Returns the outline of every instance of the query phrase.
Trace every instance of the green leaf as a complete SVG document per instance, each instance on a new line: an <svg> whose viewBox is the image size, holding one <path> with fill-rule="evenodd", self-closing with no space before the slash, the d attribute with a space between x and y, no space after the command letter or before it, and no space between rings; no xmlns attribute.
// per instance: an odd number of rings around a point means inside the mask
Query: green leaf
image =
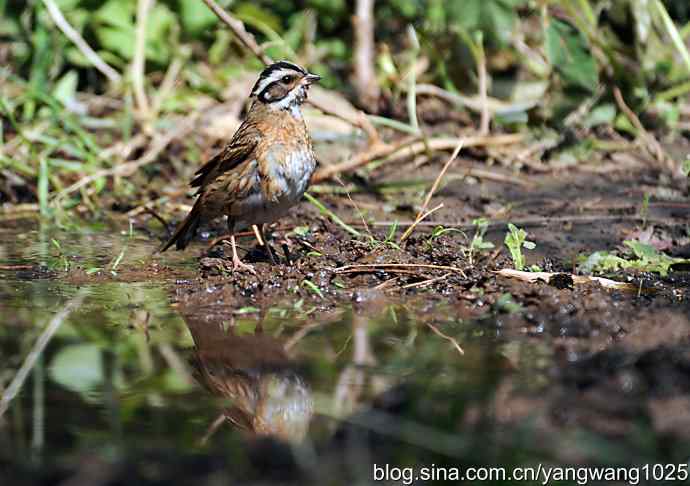
<svg viewBox="0 0 690 486"><path fill-rule="evenodd" d="M546 43L545 48L548 59L553 68L558 72L564 84L594 92L598 84L598 71L595 61L588 48L586 40L583 35L572 26L562 21L552 18L546 32Z"/></svg>
<svg viewBox="0 0 690 486"><path fill-rule="evenodd" d="M282 24L280 19L269 10L261 7L252 2L242 2L235 10L236 17L240 17L252 25L262 24L269 28L275 32L280 33L282 30Z"/></svg>
<svg viewBox="0 0 690 486"><path fill-rule="evenodd" d="M71 102L75 99L78 82L78 73L74 70L70 70L57 82L55 87L53 90L53 96L58 100L65 105Z"/></svg>
<svg viewBox="0 0 690 486"><path fill-rule="evenodd" d="M602 125L609 125L613 123L616 115L616 107L611 103L604 103L594 108L586 117L584 121L585 127L590 128Z"/></svg>
<svg viewBox="0 0 690 486"><path fill-rule="evenodd" d="M195 36L200 34L213 25L217 23L217 18L213 12L201 1L197 0L178 0L178 3L181 15L182 24L185 31Z"/></svg>
<svg viewBox="0 0 690 486"><path fill-rule="evenodd" d="M525 259L522 250L523 247L530 250L536 248L536 243L526 240L527 233L524 229L520 229L511 223L509 223L508 228L509 230L505 237L504 242L511 254L514 266L516 270L523 270L525 266Z"/></svg>
<svg viewBox="0 0 690 486"><path fill-rule="evenodd" d="M101 27L96 32L98 38L103 48L116 53L126 60L131 60L134 54L135 48L135 31L133 26L127 29L110 27Z"/></svg>
<svg viewBox="0 0 690 486"><path fill-rule="evenodd" d="M103 4L103 6L95 12L94 19L102 23L114 27L118 27L123 30L134 29L134 18L136 5L134 1L130 0L109 0Z"/></svg>
<svg viewBox="0 0 690 486"><path fill-rule="evenodd" d="M92 390L103 382L104 374L100 347L94 344L77 344L64 347L57 354L53 360L49 372L52 379L62 386L70 390L80 393L84 393Z"/></svg>

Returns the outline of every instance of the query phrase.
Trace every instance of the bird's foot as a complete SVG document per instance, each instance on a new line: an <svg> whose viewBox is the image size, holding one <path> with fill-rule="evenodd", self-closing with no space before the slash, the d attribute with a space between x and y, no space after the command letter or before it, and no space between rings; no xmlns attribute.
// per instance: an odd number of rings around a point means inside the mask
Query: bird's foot
<svg viewBox="0 0 690 486"><path fill-rule="evenodd" d="M249 264L247 264L243 262L238 258L233 258L232 263L233 267L233 271L246 271L254 275L257 275L257 273L253 266Z"/></svg>

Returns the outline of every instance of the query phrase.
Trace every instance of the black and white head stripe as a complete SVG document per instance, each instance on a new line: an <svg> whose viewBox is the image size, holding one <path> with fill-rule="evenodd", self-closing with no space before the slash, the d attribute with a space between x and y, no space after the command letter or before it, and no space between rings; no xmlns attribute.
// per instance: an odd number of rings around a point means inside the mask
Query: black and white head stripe
<svg viewBox="0 0 690 486"><path fill-rule="evenodd" d="M296 75L303 76L308 74L305 69L293 63L286 61L279 61L268 66L260 75L252 90L251 94L252 98L257 96L273 83L280 80L287 75Z"/></svg>

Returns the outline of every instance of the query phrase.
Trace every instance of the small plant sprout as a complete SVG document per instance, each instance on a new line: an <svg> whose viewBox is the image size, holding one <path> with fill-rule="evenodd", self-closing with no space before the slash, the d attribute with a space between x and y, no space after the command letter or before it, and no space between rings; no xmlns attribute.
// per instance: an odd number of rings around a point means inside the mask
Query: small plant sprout
<svg viewBox="0 0 690 486"><path fill-rule="evenodd" d="M597 251L586 257L581 257L578 269L579 273L609 273L621 270L629 269L644 272L652 272L657 273L662 276L666 276L674 264L684 264L690 262L688 259L678 258L669 256L659 251L652 245L635 240L624 240L624 245L631 250L633 256L619 256L611 254L605 251Z"/></svg>
<svg viewBox="0 0 690 486"><path fill-rule="evenodd" d="M470 265L474 265L474 258L475 252L480 252L486 250L490 250L494 248L494 244L491 242L483 240L489 225L487 218L477 218L472 221L472 223L475 227L475 232L470 244L467 254Z"/></svg>
<svg viewBox="0 0 690 486"><path fill-rule="evenodd" d="M643 228L646 228L647 224L646 225L649 213L649 209L650 195L648 192L645 192L643 198L642 204L639 215L642 220L642 224Z"/></svg>
<svg viewBox="0 0 690 486"><path fill-rule="evenodd" d="M128 249L129 244L131 239L133 235L133 230L132 219L129 222L129 230L127 235L127 239L122 249L116 258L112 262L110 266L110 273L114 276L118 275L117 274L116 270L122 261Z"/></svg>
<svg viewBox="0 0 690 486"><path fill-rule="evenodd" d="M70 264L69 260L63 251L61 245L59 241L53 238L51 241L52 245L56 248L57 252L58 252L57 257L59 259L60 263L63 267L64 271L66 272L70 270Z"/></svg>
<svg viewBox="0 0 690 486"><path fill-rule="evenodd" d="M521 249L523 248L530 250L536 248L536 244L533 242L526 239L527 233L524 229L520 229L511 223L508 223L508 232L505 237L504 243L509 250L513 261L514 269L522 271L525 267L525 259Z"/></svg>
<svg viewBox="0 0 690 486"><path fill-rule="evenodd" d="M307 279L303 280L302 284L319 297L319 298L324 299L324 296L322 290L313 282L310 280Z"/></svg>

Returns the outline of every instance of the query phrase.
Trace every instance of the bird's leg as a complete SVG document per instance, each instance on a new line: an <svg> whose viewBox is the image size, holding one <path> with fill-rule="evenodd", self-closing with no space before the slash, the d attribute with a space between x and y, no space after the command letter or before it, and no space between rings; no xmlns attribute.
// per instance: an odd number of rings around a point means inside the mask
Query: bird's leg
<svg viewBox="0 0 690 486"><path fill-rule="evenodd" d="M265 235L265 226L266 225L262 224L258 226L260 235L264 243L264 246L273 265L276 265L277 263L271 247Z"/></svg>
<svg viewBox="0 0 690 486"><path fill-rule="evenodd" d="M231 235L232 258L233 268L234 271L244 270L256 275L255 269L250 265L242 262L239 257L237 252L237 248L236 241L234 233L234 222L228 217L228 229Z"/></svg>

